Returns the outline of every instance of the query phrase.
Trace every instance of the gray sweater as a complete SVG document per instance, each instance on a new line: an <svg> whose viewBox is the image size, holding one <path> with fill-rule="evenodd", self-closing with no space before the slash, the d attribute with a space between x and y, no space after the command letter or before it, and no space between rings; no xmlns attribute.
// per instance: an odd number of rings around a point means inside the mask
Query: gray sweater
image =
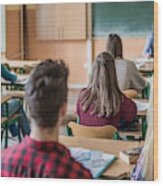
<svg viewBox="0 0 163 186"><path fill-rule="evenodd" d="M122 91L129 89L134 89L138 91L140 91L145 88L146 84L146 82L141 75L138 70L135 64L131 61L124 59L117 59L115 60L117 76L119 86Z"/></svg>

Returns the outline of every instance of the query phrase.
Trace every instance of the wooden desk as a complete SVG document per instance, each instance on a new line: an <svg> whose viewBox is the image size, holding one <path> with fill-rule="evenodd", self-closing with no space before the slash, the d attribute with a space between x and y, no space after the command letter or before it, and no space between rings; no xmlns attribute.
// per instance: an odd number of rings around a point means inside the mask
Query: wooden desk
<svg viewBox="0 0 163 186"><path fill-rule="evenodd" d="M30 74L26 75L28 74L18 74L17 77L22 80L28 79L29 75ZM5 84L11 85L11 82L6 80L2 78L1 79L1 83L2 85ZM15 85L13 84L22 85L24 84L23 80L22 82L20 81L16 81L12 84Z"/></svg>
<svg viewBox="0 0 163 186"><path fill-rule="evenodd" d="M130 89L122 91L124 95L125 94L128 98L134 98L138 97L138 92L135 90L133 89Z"/></svg>
<svg viewBox="0 0 163 186"><path fill-rule="evenodd" d="M27 61L21 60L2 60L2 63L5 64L5 63L8 64L11 70L19 74L31 73L30 72L31 70L42 61L38 60L32 60L34 61L28 60Z"/></svg>
<svg viewBox="0 0 163 186"><path fill-rule="evenodd" d="M71 137L63 136L59 136L59 142L68 147L79 147L94 150L102 150L102 151L107 153L114 154L117 158L104 172L102 176L109 178L111 177L115 178L126 173L129 174L131 171L133 167L133 165L131 166L126 163L120 159L119 158L119 152L122 150L130 149L131 148L138 147L143 145L143 143L127 141L111 140L107 139L91 138Z"/></svg>
<svg viewBox="0 0 163 186"><path fill-rule="evenodd" d="M146 73L151 72L151 74L154 70L154 64L150 62L151 63L145 63L144 65L139 68L139 71L143 73Z"/></svg>
<svg viewBox="0 0 163 186"><path fill-rule="evenodd" d="M143 75L147 77L152 76L152 75L154 71L154 60L153 58L147 59L149 58L136 58L138 59L134 59L133 61L135 64L137 68L140 72Z"/></svg>
<svg viewBox="0 0 163 186"><path fill-rule="evenodd" d="M18 78L24 79L28 79L29 78L29 74L18 74L18 76L17 74Z"/></svg>
<svg viewBox="0 0 163 186"><path fill-rule="evenodd" d="M12 99L12 96L10 95L1 95L1 104L3 104L7 102L8 100Z"/></svg>
<svg viewBox="0 0 163 186"><path fill-rule="evenodd" d="M7 64L12 68L22 68L26 66L31 66L32 67L40 63L40 60L2 60L2 64L8 63Z"/></svg>
<svg viewBox="0 0 163 186"><path fill-rule="evenodd" d="M24 81L17 81L13 83L12 83L9 81L7 81L2 78L1 79L1 85L2 87L6 87L6 90L24 90L24 85L25 85ZM28 75L19 75L17 76L23 80L24 78L24 80L28 78L30 76Z"/></svg>
<svg viewBox="0 0 163 186"><path fill-rule="evenodd" d="M147 114L148 109L143 111L138 111L137 114L137 116L146 116ZM144 103L149 103L149 100L145 99L133 99L134 102L134 100Z"/></svg>
<svg viewBox="0 0 163 186"><path fill-rule="evenodd" d="M137 114L137 118L138 116L141 120L142 126L142 138L145 139L146 132L147 128L147 121L146 117L147 115L148 109L147 109L143 111L139 111ZM143 99L137 99L137 100L145 103L149 103L149 100Z"/></svg>
<svg viewBox="0 0 163 186"><path fill-rule="evenodd" d="M119 131L119 135L122 137L131 136L133 136L137 138L141 136L141 131L132 132L128 131L130 132L125 132Z"/></svg>
<svg viewBox="0 0 163 186"><path fill-rule="evenodd" d="M23 91L18 91L16 90L10 91L11 90L7 91L7 95L13 96L11 97L14 98L19 98L23 99L25 95L25 92Z"/></svg>

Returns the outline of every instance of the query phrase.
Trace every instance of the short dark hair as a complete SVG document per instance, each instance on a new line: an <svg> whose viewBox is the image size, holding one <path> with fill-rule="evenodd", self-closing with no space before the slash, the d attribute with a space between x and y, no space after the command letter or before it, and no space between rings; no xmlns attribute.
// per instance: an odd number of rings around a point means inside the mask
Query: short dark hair
<svg viewBox="0 0 163 186"><path fill-rule="evenodd" d="M116 58L118 57L123 58L123 50L122 41L119 35L115 34L109 34L108 37L107 41L107 45L106 47L108 52L109 52L114 56L112 57Z"/></svg>
<svg viewBox="0 0 163 186"><path fill-rule="evenodd" d="M27 104L29 108L31 118L33 118L38 126L41 127L45 128L50 127L54 127L58 120L59 111L63 104L67 102L67 94L68 90L67 85L68 73L68 69L65 64L62 60L56 61L50 59L42 62L33 70L26 85L25 86L25 97Z"/></svg>

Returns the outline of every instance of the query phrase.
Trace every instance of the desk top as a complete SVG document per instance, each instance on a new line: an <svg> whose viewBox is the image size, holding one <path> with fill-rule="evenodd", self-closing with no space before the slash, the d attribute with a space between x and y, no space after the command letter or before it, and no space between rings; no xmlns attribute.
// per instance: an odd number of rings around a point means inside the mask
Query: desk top
<svg viewBox="0 0 163 186"><path fill-rule="evenodd" d="M139 111L137 112L137 116L146 116L147 114L148 108L147 110ZM149 100L145 99L133 99L134 102L134 100L145 103L149 103Z"/></svg>
<svg viewBox="0 0 163 186"><path fill-rule="evenodd" d="M139 70L141 72L153 72L154 70L154 64L150 62L151 63L147 63L140 67Z"/></svg>
<svg viewBox="0 0 163 186"><path fill-rule="evenodd" d="M42 61L38 60L1 60L1 63L4 64L6 63L9 64L9 65L11 68L24 67L25 65L30 66L36 65L40 63Z"/></svg>
<svg viewBox="0 0 163 186"><path fill-rule="evenodd" d="M32 67L40 63L40 60L2 60L1 63L3 64L7 63L11 68L22 68L26 66L31 66Z"/></svg>
<svg viewBox="0 0 163 186"><path fill-rule="evenodd" d="M133 141L123 141L106 139L92 138L71 137L64 136L60 136L59 139L60 142L64 145L68 147L79 147L94 150L102 150L103 152L113 154L117 156L115 157L119 157L119 152L122 150L130 149L131 148L142 146L143 145L142 141L141 143ZM120 159L118 158L110 165L111 166L107 168L103 174L103 176L108 177L117 177L126 173L130 173L130 172L133 167L133 165L131 166L126 163Z"/></svg>
<svg viewBox="0 0 163 186"><path fill-rule="evenodd" d="M130 89L122 91L124 95L125 94L128 98L136 98L138 96L138 92L136 90L132 89Z"/></svg>
<svg viewBox="0 0 163 186"><path fill-rule="evenodd" d="M138 59L134 59L133 61L135 64L138 70L143 73L150 73L154 71L154 59L153 58L147 59L149 58L136 58Z"/></svg>
<svg viewBox="0 0 163 186"><path fill-rule="evenodd" d="M2 104L6 102L12 98L12 96L10 95L1 95L1 104Z"/></svg>
<svg viewBox="0 0 163 186"><path fill-rule="evenodd" d="M25 85L25 80L28 79L29 75L30 74L20 74L22 75L18 74L17 75L19 78L20 79L23 81L16 81L12 84L15 85L23 85L21 86ZM4 85L11 85L11 82L9 81L4 80L6 79L1 78L1 84Z"/></svg>
<svg viewBox="0 0 163 186"><path fill-rule="evenodd" d="M136 63L150 63L148 62L153 63L154 62L154 58L137 58L132 60Z"/></svg>
<svg viewBox="0 0 163 186"><path fill-rule="evenodd" d="M25 92L23 91L13 90L9 91L11 90L7 90L7 95L12 96L12 98L24 98L25 94Z"/></svg>

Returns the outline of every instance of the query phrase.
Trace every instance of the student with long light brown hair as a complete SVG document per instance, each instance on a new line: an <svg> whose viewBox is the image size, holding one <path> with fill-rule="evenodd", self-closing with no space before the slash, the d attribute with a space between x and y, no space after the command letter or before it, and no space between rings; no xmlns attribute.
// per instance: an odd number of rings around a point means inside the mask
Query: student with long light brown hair
<svg viewBox="0 0 163 186"><path fill-rule="evenodd" d="M110 52L115 59L116 70L117 72L117 77L119 86L122 91L129 89L134 89L138 91L140 91L144 89L146 85L146 81L145 80L140 74L136 66L132 61L128 60L123 57L123 46L122 41L119 35L115 34L109 34L107 41L106 48L108 52Z"/></svg>
<svg viewBox="0 0 163 186"><path fill-rule="evenodd" d="M93 67L89 83L87 87L80 92L77 103L77 113L80 120L80 124L88 126L97 126L112 125L118 128L123 127L121 123L127 122L131 122L135 118L137 110L135 103L124 95L119 88L117 80L115 65L114 59L110 53L106 52L101 52L96 58Z"/></svg>

